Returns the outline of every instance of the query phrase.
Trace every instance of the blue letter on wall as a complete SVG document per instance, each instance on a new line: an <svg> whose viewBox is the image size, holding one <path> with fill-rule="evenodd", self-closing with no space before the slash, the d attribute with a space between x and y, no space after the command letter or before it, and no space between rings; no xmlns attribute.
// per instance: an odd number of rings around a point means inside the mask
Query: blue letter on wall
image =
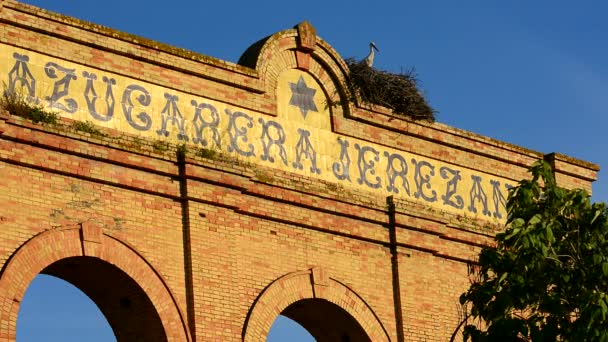
<svg viewBox="0 0 608 342"><path fill-rule="evenodd" d="M295 147L296 155L296 160L293 164L294 168L302 170L304 165L301 162L303 156L307 157L311 162L310 172L320 174L320 170L316 164L316 152L310 142L310 132L306 130L298 128L298 132L300 136L299 140Z"/></svg>
<svg viewBox="0 0 608 342"><path fill-rule="evenodd" d="M433 202L437 201L437 196L436 191L431 189L431 185L430 181L431 177L435 174L433 165L426 161L417 161L413 158L412 161L415 166L415 171L414 180L416 184L416 191L414 194L415 198L421 198L428 202ZM425 194L424 189L432 190L430 195ZM428 174L423 175L423 168L428 168Z"/></svg>
<svg viewBox="0 0 608 342"><path fill-rule="evenodd" d="M196 100L192 100L191 103L195 108L195 113L193 121L196 137L193 138L193 144L201 143L202 146L206 147L209 143L203 136L203 131L208 128L212 134L212 138L216 146L220 149L221 143L220 135L218 130L220 119L217 109L212 104L202 103L198 104ZM210 121L203 120L202 110L209 110Z"/></svg>
<svg viewBox="0 0 608 342"><path fill-rule="evenodd" d="M287 161L287 157L285 149L283 145L286 139L285 133L282 127L279 123L270 120L265 122L262 118L259 118L258 121L262 125L263 131L260 140L262 141L264 153L259 157L263 160L267 160L274 163L274 158L270 154L270 149L272 146L276 146L278 150L279 156L283 162L286 167L288 165ZM271 134L271 127L274 134ZM271 137L276 135L276 138Z"/></svg>
<svg viewBox="0 0 608 342"><path fill-rule="evenodd" d="M73 113L77 110L78 106L77 102L71 98L65 98L65 104L59 103L58 100L68 95L69 89L70 81L78 78L75 74L75 69L69 69L52 62L48 62L45 66L45 72L48 77L52 79L58 78L57 70L65 75L62 78L54 83L52 96L46 98L50 103L51 108L56 108L69 113Z"/></svg>
<svg viewBox="0 0 608 342"><path fill-rule="evenodd" d="M132 111L134 107L131 97L131 93L135 91L141 92L141 94L136 98L138 103L142 106L146 106L150 105L151 101L151 97L149 93L146 89L141 86L133 84L126 87L122 97L122 107L125 117L130 125L135 129L141 131L145 131L149 130L152 124L152 120L149 115L145 112L138 113L136 117L143 123L139 124L133 120Z"/></svg>
<svg viewBox="0 0 608 342"><path fill-rule="evenodd" d="M227 149L230 152L236 151L239 155L247 157L251 156L255 156L253 144L247 144L247 151L241 149L239 145L239 139L246 143L248 142L247 131L247 127L252 128L253 126L252 117L244 113L238 111L233 113L229 109L225 109L226 114L230 117L229 121L228 132L230 136L230 144ZM240 117L246 121L246 127L238 127L236 122Z"/></svg>
<svg viewBox="0 0 608 342"><path fill-rule="evenodd" d="M401 155L394 153L384 152L384 156L388 158L387 167L386 171L388 179L387 191L392 192L398 194L399 190L395 183L397 177L401 178L402 186L404 190L409 197L410 193L409 183L406 177L408 170L408 166L405 160ZM394 166L397 161L398 167Z"/></svg>
<svg viewBox="0 0 608 342"><path fill-rule="evenodd" d="M169 136L169 132L167 129L167 124L170 119L173 126L177 125L179 130L177 137L179 140L188 141L189 139L184 130L184 118L181 113L177 105L178 97L179 96L166 93L164 95L167 101L161 113L162 122L162 126L156 133L159 135L167 137Z"/></svg>
<svg viewBox="0 0 608 342"><path fill-rule="evenodd" d="M475 205L475 201L481 202L483 206L482 214L487 216L491 216L490 212L487 205L487 196L481 185L481 177L479 176L472 175L471 178L473 180L473 184L470 193L470 204L468 208L469 212L478 213Z"/></svg>
<svg viewBox="0 0 608 342"><path fill-rule="evenodd" d="M502 218L501 210L506 210L506 199L501 190L500 189L500 182L495 180L490 180L493 189L492 194L493 192L493 198L494 208L493 217L500 219ZM505 183L505 187L507 190L512 187Z"/></svg>
<svg viewBox="0 0 608 342"><path fill-rule="evenodd" d="M333 173L338 180L347 180L351 183L349 168L351 161L348 152L348 148L349 144L347 140L339 139L338 141L341 146L340 158L340 162L334 162L332 166Z"/></svg>
<svg viewBox="0 0 608 342"><path fill-rule="evenodd" d="M28 66L29 56L25 55L21 55L17 53L14 53L13 56L16 60L15 64L8 74L9 78L9 83L7 91L8 94L11 95L16 91L16 85L19 81L27 90L28 94L27 100L31 102L38 102L35 95L36 81L34 77L30 71Z"/></svg>
<svg viewBox="0 0 608 342"><path fill-rule="evenodd" d="M448 205L453 207L457 209L463 209L464 205L464 201L461 195L456 195L458 182L461 178L460 171L446 167L445 166L440 168L440 174L443 179L449 179L446 185L446 194L441 196L444 205Z"/></svg>
<svg viewBox="0 0 608 342"><path fill-rule="evenodd" d="M115 101L112 89L112 85L116 85L116 80L103 76L103 81L106 85L105 101L106 105L106 114L100 114L96 109L96 102L98 98L97 92L95 90L93 83L97 78L95 74L84 71L83 76L87 81L84 93L85 99L87 103L87 107L90 115L94 117L97 120L105 122L113 118Z"/></svg>
<svg viewBox="0 0 608 342"><path fill-rule="evenodd" d="M379 152L372 147L368 146L360 146L359 144L355 144L355 148L358 150L358 161L359 177L356 181L360 184L366 184L368 187L376 189L381 187L381 178L378 176L375 177L375 182L370 182L367 177L368 173L373 176L375 175L375 163L379 162ZM373 156L373 160L367 160L366 155L369 151Z"/></svg>

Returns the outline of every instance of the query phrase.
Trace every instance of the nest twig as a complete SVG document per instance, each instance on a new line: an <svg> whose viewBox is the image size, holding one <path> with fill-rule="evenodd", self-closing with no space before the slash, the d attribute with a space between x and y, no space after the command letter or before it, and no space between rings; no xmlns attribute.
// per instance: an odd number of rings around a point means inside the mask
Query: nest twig
<svg viewBox="0 0 608 342"><path fill-rule="evenodd" d="M358 94L363 102L369 103L386 107L393 110L393 113L417 120L435 121L435 110L431 108L422 94L418 89L416 75L413 69L398 74L390 73L385 71L377 70L368 66L363 62L358 62L349 58L346 62L350 70L350 75L349 84L352 94Z"/></svg>

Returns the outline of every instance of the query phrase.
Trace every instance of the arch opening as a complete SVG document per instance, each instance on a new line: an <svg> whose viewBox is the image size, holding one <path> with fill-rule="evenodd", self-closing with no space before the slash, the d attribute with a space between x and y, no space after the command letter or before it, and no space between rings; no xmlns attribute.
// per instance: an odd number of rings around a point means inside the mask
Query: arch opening
<svg viewBox="0 0 608 342"><path fill-rule="evenodd" d="M297 322L283 315L279 315L274 321L266 338L266 342L296 341L301 342L316 342L315 338L303 327Z"/></svg>
<svg viewBox="0 0 608 342"><path fill-rule="evenodd" d="M290 305L281 312L281 315L286 317L298 323L312 335L316 341L321 342L337 341L342 342L357 342L370 341L370 338L355 318L339 306L326 300L317 298L309 298L300 300Z"/></svg>
<svg viewBox="0 0 608 342"><path fill-rule="evenodd" d="M65 258L55 262L43 269L40 273L56 277L73 285L91 299L97 306L109 324L117 341L166 341L167 337L161 320L153 304L144 291L131 277L114 265L94 257L79 256Z"/></svg>
<svg viewBox="0 0 608 342"><path fill-rule="evenodd" d="M107 320L96 304L85 294L77 288L64 280L49 275L39 274L29 285L21 302L17 318L17 328L16 341L45 341L78 342L82 341L99 342L117 341Z"/></svg>
<svg viewBox="0 0 608 342"><path fill-rule="evenodd" d="M323 268L316 267L309 270L290 273L276 279L263 290L252 305L243 329L243 341L250 342L263 340L267 337L273 323L282 315L295 321L306 329L318 341L391 341L390 337L377 316L368 304L359 295L346 285L329 276Z"/></svg>

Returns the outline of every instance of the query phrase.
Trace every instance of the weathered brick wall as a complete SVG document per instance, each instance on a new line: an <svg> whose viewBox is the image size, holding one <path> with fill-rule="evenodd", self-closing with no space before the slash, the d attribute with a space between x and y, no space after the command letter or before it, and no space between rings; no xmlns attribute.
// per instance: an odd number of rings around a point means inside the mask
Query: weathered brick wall
<svg viewBox="0 0 608 342"><path fill-rule="evenodd" d="M182 102L188 95L212 104L256 115L251 133L273 118L286 127L309 129L314 147L327 149L328 155L319 156L319 173L307 171L314 163L308 155L302 171L291 165L296 155L307 151L292 146L282 167L278 150L272 150L277 163L262 160L259 144L254 158L236 154L229 149L246 146L242 141L207 149L175 139L175 122L168 141L155 135L138 134L124 121L95 122L101 131L84 132L74 127L72 119L85 121L87 112L59 113L64 117L59 125L36 124L7 112L0 119L0 340L14 340L19 302L31 280L42 271L72 281L96 301L120 337L130 341L143 332L124 323L133 302L144 312L157 311L158 318L145 315L158 329L141 339L248 341L264 340L272 321L282 312L307 324L319 340L335 338L349 328L353 340L445 341L458 323L458 296L468 285L466 265L500 227L504 214L488 180L499 182L502 187L526 176L526 167L543 156L552 162L562 185L590 189L598 166L557 154L549 156L437 123L415 122L393 116L388 110L352 104L317 111L328 115L298 127L299 111L291 112L285 100L285 77L305 76L307 83L334 104L343 94L346 66L337 53L307 24L275 34L256 49L249 49L247 66L221 61L8 0L0 2L0 48L28 57L32 71L36 67L34 60L59 62L78 68L74 84L83 79L86 70L145 85L153 93L178 93ZM374 180L365 165L374 159L359 152L366 147L377 150L379 159L399 154L410 166L408 196L402 183L399 193L366 187L364 181ZM352 182L332 178L341 159L327 157L341 146L334 138L350 140ZM70 272L72 266L100 272L109 278L94 282ZM448 181L456 174L464 175L460 193L450 193ZM12 55L0 56L7 74L17 62ZM40 98L53 87L53 79L46 79L35 95ZM487 211L475 182L477 175L483 176ZM315 322L315 309L336 313ZM333 330L313 329L333 319ZM375 170L379 174L391 168L383 164ZM117 109L127 101L117 95ZM356 336L359 326L367 336ZM148 112L158 121L161 113ZM458 205L457 196L469 202Z"/></svg>

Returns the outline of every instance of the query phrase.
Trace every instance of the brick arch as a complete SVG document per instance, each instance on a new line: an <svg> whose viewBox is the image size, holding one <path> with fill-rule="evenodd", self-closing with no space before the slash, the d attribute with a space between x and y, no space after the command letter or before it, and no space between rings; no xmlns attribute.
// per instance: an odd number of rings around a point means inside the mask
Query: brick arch
<svg viewBox="0 0 608 342"><path fill-rule="evenodd" d="M279 278L266 287L255 301L248 314L243 331L243 342L264 341L275 319L290 306L295 303L313 299L320 299L336 305L351 316L365 332L371 341L390 341L387 331L369 305L357 294L346 285L326 275L325 270L315 268L310 270L291 273Z"/></svg>
<svg viewBox="0 0 608 342"><path fill-rule="evenodd" d="M317 80L332 102L339 103L342 98L346 106L333 108L339 110L338 115L347 115L353 111L351 102L346 99L357 98L357 94L350 94L349 87L345 86L348 73L348 67L343 59L331 45L316 35L316 30L307 22L300 24L295 28L278 32L251 46L240 59L247 59L250 67L255 68L267 98L276 101L275 92L278 77L283 71L291 69L298 69L306 71Z"/></svg>
<svg viewBox="0 0 608 342"><path fill-rule="evenodd" d="M69 258L80 257L88 257L97 259L116 268L124 273L141 288L151 303L159 318L168 341L192 341L191 337L187 327L185 317L178 307L176 299L158 272L140 255L129 245L113 237L103 234L100 228L83 226L81 230L79 226L67 228L48 230L35 236L22 245L11 257L0 274L0 341L13 341L16 337L16 323L21 301L29 285L36 276L49 267Z"/></svg>
<svg viewBox="0 0 608 342"><path fill-rule="evenodd" d="M276 33L259 43L264 43L260 47L253 52L245 52L257 55L251 57L256 60L253 66L258 72L260 77L267 86L267 88L273 89L272 82L276 80L271 77L276 75L287 68L295 68L306 69L321 77L330 75L341 82L345 82L348 72L348 67L343 59L332 46L321 38L317 36L314 30L310 24L306 24L308 29L301 32L299 28L303 23L296 28L281 31ZM298 59L296 55L296 51L300 52L304 55L309 55L311 59L318 63L317 67L310 65L298 64ZM303 46L300 42L303 40L307 40L311 46ZM290 54L283 54L288 51ZM319 69L320 66L323 70Z"/></svg>

